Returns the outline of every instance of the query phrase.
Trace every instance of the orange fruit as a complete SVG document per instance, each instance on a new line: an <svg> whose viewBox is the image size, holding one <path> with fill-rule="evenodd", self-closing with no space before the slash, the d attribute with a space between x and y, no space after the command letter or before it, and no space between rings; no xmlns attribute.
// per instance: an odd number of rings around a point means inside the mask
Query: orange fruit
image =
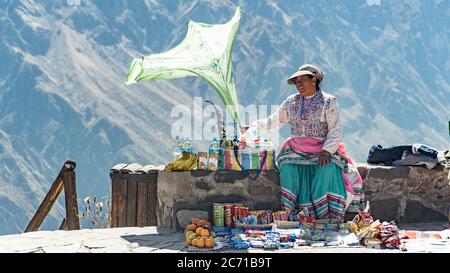
<svg viewBox="0 0 450 273"><path fill-rule="evenodd" d="M195 224L189 224L186 226L186 230L191 231L196 231L197 227Z"/></svg>
<svg viewBox="0 0 450 273"><path fill-rule="evenodd" d="M204 228L198 227L195 232L196 234L196 235L200 236L203 229Z"/></svg>
<svg viewBox="0 0 450 273"><path fill-rule="evenodd" d="M209 237L209 231L206 229L204 229L202 230L200 235L203 237Z"/></svg>
<svg viewBox="0 0 450 273"><path fill-rule="evenodd" d="M214 246L214 239L210 237L206 239L205 242L205 246L208 248L213 248Z"/></svg>
<svg viewBox="0 0 450 273"><path fill-rule="evenodd" d="M201 220L198 218L192 218L191 220L192 224L198 225L198 222Z"/></svg>
<svg viewBox="0 0 450 273"><path fill-rule="evenodd" d="M202 227L209 224L207 220L199 220L197 224L197 225Z"/></svg>
<svg viewBox="0 0 450 273"><path fill-rule="evenodd" d="M205 245L205 240L204 238L200 238L196 240L196 246L200 248L203 248Z"/></svg>
<svg viewBox="0 0 450 273"><path fill-rule="evenodd" d="M191 245L191 244L193 240L192 238L187 238L186 241L186 245Z"/></svg>

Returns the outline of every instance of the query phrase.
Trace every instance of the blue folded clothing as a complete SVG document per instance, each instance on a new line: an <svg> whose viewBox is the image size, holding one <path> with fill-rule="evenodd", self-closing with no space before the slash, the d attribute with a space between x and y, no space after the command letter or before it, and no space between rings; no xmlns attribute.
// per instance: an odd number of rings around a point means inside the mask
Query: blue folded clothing
<svg viewBox="0 0 450 273"><path fill-rule="evenodd" d="M285 249L292 248L294 247L294 243L292 242L283 242L279 244L280 248Z"/></svg>

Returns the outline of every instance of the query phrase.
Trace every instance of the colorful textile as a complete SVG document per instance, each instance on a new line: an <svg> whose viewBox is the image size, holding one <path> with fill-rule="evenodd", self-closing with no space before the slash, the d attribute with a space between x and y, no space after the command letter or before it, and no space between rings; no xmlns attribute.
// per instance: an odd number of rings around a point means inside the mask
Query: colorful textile
<svg viewBox="0 0 450 273"><path fill-rule="evenodd" d="M345 153L345 144L340 144L336 153L331 156L331 163L339 167L340 177L342 177L346 192L347 199L345 203L345 211L353 212L357 212L362 209L364 198L362 190L363 182L359 173L351 158ZM311 138L299 137L291 137L284 142L277 158L278 164L281 170L283 165L288 164L306 165L313 166L318 166L318 162L319 154L322 149L323 141ZM326 181L322 181L319 183L327 183Z"/></svg>
<svg viewBox="0 0 450 273"><path fill-rule="evenodd" d="M307 209L310 215L320 219L327 218L337 219L342 221L344 218L346 202L346 195L345 182L342 175L341 170L336 164L332 163L322 167L318 165L284 164L280 167L281 195L281 204L283 209L295 210L296 209Z"/></svg>
<svg viewBox="0 0 450 273"><path fill-rule="evenodd" d="M442 239L442 238L439 232L428 231L408 230L403 230L399 233L401 234L401 239Z"/></svg>
<svg viewBox="0 0 450 273"><path fill-rule="evenodd" d="M251 126L263 131L270 131L278 129L287 123L291 124L290 125L292 137L306 137L324 141L323 148L332 154L334 154L342 141L343 132L339 117L338 105L335 97L330 94L319 90L311 98L306 98L296 94L289 96L276 111L274 114L267 118L255 121Z"/></svg>
<svg viewBox="0 0 450 273"><path fill-rule="evenodd" d="M272 150L268 151L261 151L257 150L253 151L240 149L236 151L229 149L224 149L224 170L242 170L242 168L245 170L264 170L262 171L273 170L275 167L275 151Z"/></svg>
<svg viewBox="0 0 450 273"><path fill-rule="evenodd" d="M291 126L291 137L284 142L280 150L277 160L281 174L281 198L282 206L286 209L292 209L298 207L307 208L319 217L343 217L345 211L358 212L363 206L362 179L352 159L345 154L345 147L342 143L343 132L339 117L338 105L335 97L320 90L310 97L303 97L298 94L291 95L286 99L273 115L265 119L258 120L253 123L250 130L270 131L278 129L287 123ZM319 153L324 150L331 153L331 163L323 167L319 167Z"/></svg>
<svg viewBox="0 0 450 273"><path fill-rule="evenodd" d="M303 137L290 137L282 144L279 155L278 155L277 159L279 166L288 163L293 164L314 165L318 164L319 160L319 154L322 149L324 141L318 140L313 138ZM346 158L338 153L334 153L331 158L331 161L343 169L348 167L347 160Z"/></svg>

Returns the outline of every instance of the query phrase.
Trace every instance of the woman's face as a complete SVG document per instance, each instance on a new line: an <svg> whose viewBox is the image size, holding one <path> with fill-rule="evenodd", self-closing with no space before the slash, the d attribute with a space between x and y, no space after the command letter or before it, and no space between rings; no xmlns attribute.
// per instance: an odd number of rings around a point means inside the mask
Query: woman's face
<svg viewBox="0 0 450 273"><path fill-rule="evenodd" d="M294 81L295 85L301 96L310 96L314 94L316 90L315 79L310 77L306 75L304 75L297 77Z"/></svg>

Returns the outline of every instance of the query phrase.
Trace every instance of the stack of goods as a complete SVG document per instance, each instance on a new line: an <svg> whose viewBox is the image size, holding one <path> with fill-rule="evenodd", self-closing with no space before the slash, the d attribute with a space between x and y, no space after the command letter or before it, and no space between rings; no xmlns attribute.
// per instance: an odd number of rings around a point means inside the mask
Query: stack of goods
<svg viewBox="0 0 450 273"><path fill-rule="evenodd" d="M256 224L261 225L267 225L272 223L272 213L271 211L263 210L260 210L256 211L251 211L249 212L250 216L254 216L255 219L256 217Z"/></svg>
<svg viewBox="0 0 450 273"><path fill-rule="evenodd" d="M214 203L213 206L213 225L217 227L232 227L233 225L233 218L236 212L235 211L235 207L240 205Z"/></svg>
<svg viewBox="0 0 450 273"><path fill-rule="evenodd" d="M357 236L360 242L361 242L368 247L375 248L380 248L383 246L389 248L400 248L400 239L399 232L397 227L393 221L389 223L387 222L380 223L379 220L374 221L372 217L368 212L364 211L360 211L355 217L350 224L349 230Z"/></svg>
<svg viewBox="0 0 450 273"><path fill-rule="evenodd" d="M241 205L237 204L233 206L233 221L235 225L237 225L243 223L244 221L247 222L246 224L251 221L255 221L253 219L253 217L248 217L249 215L249 208L248 208L243 205Z"/></svg>
<svg viewBox="0 0 450 273"><path fill-rule="evenodd" d="M277 211L273 213L273 217L274 221L288 221L289 217L289 215L292 213L289 211Z"/></svg>
<svg viewBox="0 0 450 273"><path fill-rule="evenodd" d="M400 248L400 238L398 230L394 222L387 223L376 220L366 211L360 211L356 217L350 222L344 223L337 219L316 219L305 210L299 211L278 211L274 212L265 210L253 211L241 204L220 204L216 203L213 207L214 221L213 229L217 235L215 242L219 242L221 246L236 249L258 248L265 249L291 248L295 245L300 246L309 245L313 247L324 246L356 246L362 244L368 247L377 248L385 247L390 248ZM206 244L206 238L212 234L197 228L208 229L210 223L200 222L189 225L185 229L190 233L186 233L186 240L197 247ZM296 228L278 229L277 223L297 223ZM198 236L205 237L203 242L194 241ZM272 231L264 230L267 225L272 228ZM271 225L272 221L276 224Z"/></svg>
<svg viewBox="0 0 450 273"><path fill-rule="evenodd" d="M295 243L297 239L298 238L296 234L291 232L287 233L284 233L280 232L280 248L293 248Z"/></svg>
<svg viewBox="0 0 450 273"><path fill-rule="evenodd" d="M234 231L234 233L232 232L233 230L229 227L219 227L213 226L213 230L215 234L215 242L222 246L224 248L232 248L232 246L230 244L230 238L232 237L231 234L243 232L240 229L239 232Z"/></svg>
<svg viewBox="0 0 450 273"><path fill-rule="evenodd" d="M272 212L264 210L253 211L249 211L247 207L236 208L238 213L234 216L234 222L235 226L238 226L244 228L248 227L256 229L266 229L272 227Z"/></svg>
<svg viewBox="0 0 450 273"><path fill-rule="evenodd" d="M230 232L231 233L227 236L229 241L229 246L234 249L247 249L251 246L245 235L245 234L242 233L242 229L231 229Z"/></svg>
<svg viewBox="0 0 450 273"><path fill-rule="evenodd" d="M277 232L266 232L266 239L264 242L264 249L268 249L268 250L272 249L276 249L280 248L280 234Z"/></svg>
<svg viewBox="0 0 450 273"><path fill-rule="evenodd" d="M299 246L303 246L310 245L314 247L317 246L323 247L324 246L359 245L359 241L355 235L349 233L349 223L341 223L341 221L337 219L317 219L311 216L310 215L307 209L299 211L297 215L301 225L300 233L295 243Z"/></svg>
<svg viewBox="0 0 450 273"><path fill-rule="evenodd" d="M264 248L264 241L265 233L264 231L252 230L247 230L245 233L246 236L248 241L249 241L251 247L254 248Z"/></svg>
<svg viewBox="0 0 450 273"><path fill-rule="evenodd" d="M314 227L317 229L328 230L335 231L339 231L342 226L339 220L337 219L316 219Z"/></svg>
<svg viewBox="0 0 450 273"><path fill-rule="evenodd" d="M310 215L308 210L309 209L305 208L304 209L298 212L298 218L301 224L313 227L315 224L316 219Z"/></svg>
<svg viewBox="0 0 450 273"><path fill-rule="evenodd" d="M215 245L215 241L214 239L215 235L214 231L211 231L211 224L205 220L201 220L197 218L193 218L190 224L186 225L184 233L186 245L194 249L213 249Z"/></svg>
<svg viewBox="0 0 450 273"><path fill-rule="evenodd" d="M276 249L282 247L284 248L293 247L293 242L291 238L286 238L288 239L282 242L280 240L281 238L280 233L276 232L269 231L251 230L247 230L244 234L241 229L229 229L229 234L225 237L229 240L227 246L234 249L240 249L257 248L269 250Z"/></svg>
<svg viewBox="0 0 450 273"><path fill-rule="evenodd" d="M248 243L247 245L252 248L259 248L268 250L280 248L281 244L280 237L281 239L280 233L276 232L269 231L253 230L246 230L245 234L241 234L241 240ZM283 246L287 246L289 244L294 244L287 240L283 242Z"/></svg>
<svg viewBox="0 0 450 273"><path fill-rule="evenodd" d="M277 227L278 228L295 228L299 227L299 215L298 211L293 211L287 210L285 211L277 211L272 214L274 223Z"/></svg>
<svg viewBox="0 0 450 273"><path fill-rule="evenodd" d="M272 227L272 212L264 210L250 211L248 207L246 207L242 204L227 204L213 203L213 223L215 227L238 227L243 228L247 226L250 226L254 228L259 228L263 229Z"/></svg>
<svg viewBox="0 0 450 273"><path fill-rule="evenodd" d="M394 221L388 222L390 223L384 222L382 223L380 229L380 235L383 245L389 248L399 248L401 242L400 241L399 232L397 227Z"/></svg>

